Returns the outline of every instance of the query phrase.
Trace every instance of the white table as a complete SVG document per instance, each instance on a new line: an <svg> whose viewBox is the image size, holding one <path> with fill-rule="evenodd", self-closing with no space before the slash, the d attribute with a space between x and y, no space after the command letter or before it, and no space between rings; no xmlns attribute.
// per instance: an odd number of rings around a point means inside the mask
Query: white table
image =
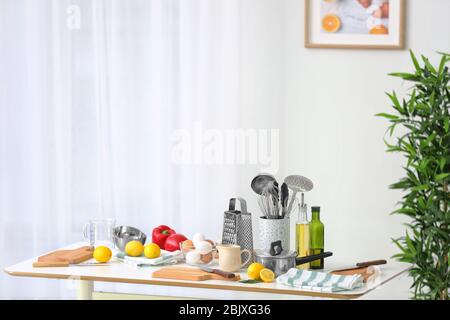
<svg viewBox="0 0 450 320"><path fill-rule="evenodd" d="M314 298L341 299L354 299L367 297L369 293L381 288L389 282L405 272L412 266L408 264L389 260L387 265L383 266L381 274L371 282L356 290L333 293L325 293L308 291L281 285L276 283L266 283L246 284L242 283L216 280L200 281L189 281L152 278L152 272L161 268L159 267L148 267L136 268L130 265L117 261L112 261L110 266L74 266L54 268L33 268L32 263L37 259L36 257L5 268L5 272L12 276L73 280L77 282L78 288L77 298L81 299L150 298L143 295L135 295L136 292L143 292L153 298L195 298L226 299L230 298L239 299L309 299ZM101 292L94 290L94 283L104 287L106 283L121 283L129 285L125 291L129 295L113 292ZM328 270L349 266L327 259L326 265ZM86 245L85 243L76 243L63 249L72 249ZM246 279L246 274L242 271L241 278Z"/></svg>

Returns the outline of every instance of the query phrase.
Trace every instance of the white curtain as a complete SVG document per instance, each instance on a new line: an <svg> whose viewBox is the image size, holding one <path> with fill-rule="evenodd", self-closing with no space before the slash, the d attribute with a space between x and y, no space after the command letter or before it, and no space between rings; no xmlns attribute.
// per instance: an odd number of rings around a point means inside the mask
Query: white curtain
<svg viewBox="0 0 450 320"><path fill-rule="evenodd" d="M201 231L214 239L220 238L222 214L239 181L238 170L232 166L177 165L170 161L171 135L177 129L191 129L198 121L208 128L229 128L239 125L240 91L240 0L131 0L0 0L0 263L3 267L82 239L81 226L91 218L114 217L118 224L136 226L149 234L154 226L165 223L188 235ZM12 278L1 272L0 277L0 298L48 298L73 297L63 281Z"/></svg>

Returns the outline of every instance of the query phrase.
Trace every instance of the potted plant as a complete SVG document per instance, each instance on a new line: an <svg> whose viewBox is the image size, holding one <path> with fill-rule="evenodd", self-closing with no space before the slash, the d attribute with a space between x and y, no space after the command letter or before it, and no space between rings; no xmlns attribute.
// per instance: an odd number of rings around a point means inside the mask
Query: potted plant
<svg viewBox="0 0 450 320"><path fill-rule="evenodd" d="M450 60L450 55L441 53L442 57L439 66L433 66L427 57L422 56L420 63L412 51L409 52L415 69L414 73L394 73L389 75L401 78L411 83L408 95L403 99L399 99L395 92L388 94L393 108L392 113L381 113L377 115L388 119L390 123L386 134L389 140L385 140L388 152L402 153L406 159L404 177L389 187L403 190L404 195L397 209L392 214L401 214L409 217L405 236L393 240L400 250L394 257L400 261L412 263L413 267L409 272L413 280L414 299L449 299L450 277L449 257L450 253L450 195L449 191L450 173L450 89L449 85L450 77L449 69L447 65ZM400 127L400 132L394 136L395 129Z"/></svg>

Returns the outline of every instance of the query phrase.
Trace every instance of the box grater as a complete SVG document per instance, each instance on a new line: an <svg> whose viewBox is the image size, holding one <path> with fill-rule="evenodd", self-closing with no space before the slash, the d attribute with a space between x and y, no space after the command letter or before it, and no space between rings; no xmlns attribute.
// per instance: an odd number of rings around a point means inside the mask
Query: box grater
<svg viewBox="0 0 450 320"><path fill-rule="evenodd" d="M229 210L224 212L224 220L223 227L222 244L230 244L239 245L243 249L247 249L252 252L252 256L248 263L242 267L247 266L254 261L253 241L252 226L252 214L247 212L247 208L246 201L241 198L231 198L229 204ZM236 210L236 199L240 202L241 211Z"/></svg>

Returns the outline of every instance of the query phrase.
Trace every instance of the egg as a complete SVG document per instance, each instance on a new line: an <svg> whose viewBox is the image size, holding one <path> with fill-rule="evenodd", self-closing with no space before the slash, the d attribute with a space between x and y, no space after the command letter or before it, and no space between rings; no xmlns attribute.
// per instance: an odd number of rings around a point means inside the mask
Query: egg
<svg viewBox="0 0 450 320"><path fill-rule="evenodd" d="M205 236L204 235L200 233L196 233L193 237L192 240L195 247L197 247L197 244L200 242L205 240Z"/></svg>
<svg viewBox="0 0 450 320"><path fill-rule="evenodd" d="M205 255L210 253L211 252L213 248L210 242L206 241L201 241L197 243L196 247L196 251L197 251L201 254Z"/></svg>
<svg viewBox="0 0 450 320"><path fill-rule="evenodd" d="M199 252L194 250L195 251L191 251L186 254L186 263L191 264L196 264L200 263L201 256Z"/></svg>
<svg viewBox="0 0 450 320"><path fill-rule="evenodd" d="M191 250L195 249L193 242L190 240L186 240L183 242L182 243L181 247L183 252L187 252Z"/></svg>
<svg viewBox="0 0 450 320"><path fill-rule="evenodd" d="M210 253L209 253L205 255L200 255L200 258L203 263L208 263L212 261L213 259L213 255L211 251Z"/></svg>

